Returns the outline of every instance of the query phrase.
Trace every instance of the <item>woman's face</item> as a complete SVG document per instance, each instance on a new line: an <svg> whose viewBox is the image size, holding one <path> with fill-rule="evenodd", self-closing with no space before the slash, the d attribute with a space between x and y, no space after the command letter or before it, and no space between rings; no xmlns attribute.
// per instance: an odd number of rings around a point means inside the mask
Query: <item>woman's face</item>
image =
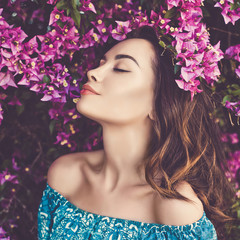
<svg viewBox="0 0 240 240"><path fill-rule="evenodd" d="M140 120L147 118L153 107L154 87L154 75L152 67L152 60L154 57L154 51L152 45L147 40L141 39L128 39L117 44L108 51L101 60L99 67L96 68L89 71L87 75L89 80L87 84L91 86L100 95L94 94L86 95L82 94L80 99L77 104L77 110L87 117L101 123L110 123L125 124Z"/></svg>

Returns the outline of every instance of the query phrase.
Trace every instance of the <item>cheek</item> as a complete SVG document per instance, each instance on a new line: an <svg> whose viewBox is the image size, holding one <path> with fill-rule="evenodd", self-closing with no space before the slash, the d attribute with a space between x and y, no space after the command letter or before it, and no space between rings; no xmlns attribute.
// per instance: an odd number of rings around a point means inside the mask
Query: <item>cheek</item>
<svg viewBox="0 0 240 240"><path fill-rule="evenodd" d="M140 116L148 113L152 106L153 91L152 87L150 83L145 81L145 79L141 76L122 80L120 85L118 82L115 86L115 82L107 85L104 89L106 91L103 98L109 108L109 112L119 117L120 113L121 114L129 117Z"/></svg>

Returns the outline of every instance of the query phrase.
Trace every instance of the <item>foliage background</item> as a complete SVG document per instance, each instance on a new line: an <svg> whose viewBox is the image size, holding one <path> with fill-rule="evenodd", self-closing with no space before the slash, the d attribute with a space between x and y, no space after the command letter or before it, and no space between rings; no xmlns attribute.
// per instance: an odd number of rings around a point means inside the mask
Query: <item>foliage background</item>
<svg viewBox="0 0 240 240"><path fill-rule="evenodd" d="M32 91L28 85L19 84L24 78L20 72L12 78L17 87L11 85L10 80L7 87L1 82L6 81L0 74L0 106L3 119L0 128L0 239L37 239L37 212L41 197L46 184L46 174L51 163L59 156L70 152L102 149L101 127L96 123L76 113L74 99L80 98L79 91L86 81L85 72L95 65L101 53L99 47L104 43L103 38L107 36L96 30L96 22L101 18L103 13L111 7L115 9L111 18L102 18L108 33L108 39L109 43L119 39L107 28L111 26L117 30L118 25L115 21L125 21L131 19L127 15L129 10L143 13L140 17L144 18L145 14L150 16L151 10L158 10L165 6L179 1L127 1L119 0L109 1L105 0L95 1L60 1L14 0L10 1L2 0L0 6L3 10L2 15L6 22L13 28L19 27L27 34L27 38L18 45L25 44L36 36L45 36L52 28L49 23L51 13L56 10L56 3L59 10L63 10L66 16L68 14L79 33L78 38L83 39L87 34L92 28L97 34L91 33L86 40L87 47L78 50L79 46L73 48L73 54L67 51L57 61L63 67L58 70L62 73L67 67L69 76L61 79L67 79L68 83L72 88L67 91L63 90L62 95L66 97L66 102L62 102L53 97L49 100L43 100L43 92ZM230 215L237 219L231 226L226 226L226 239L240 239L240 194L239 190L240 178L240 146L238 141L240 134L239 126L240 80L236 72L240 62L225 52L230 46L234 46L239 57L240 47L235 47L240 44L240 21L232 19L226 24L223 17L221 8L214 6L218 1L206 0L201 7L203 14L203 20L210 34L210 43L215 46L221 40L220 48L225 53L224 57L218 64L221 74L211 88L213 93L219 100L214 113L222 129L224 146L226 152L229 159L229 165L231 172L226 173L236 189L236 196L232 208L228 210ZM239 17L240 1L229 1L232 9ZM175 20L176 11L169 9L168 14L165 18ZM45 88L50 83L46 73L42 78L41 84L46 83ZM9 69L1 62L0 73L6 73ZM45 61L45 68L51 67L52 62ZM58 47L61 51L65 51L70 46ZM0 38L3 43L4 31L0 31ZM191 1L195 4L199 4L199 1ZM64 27L59 21L59 27ZM91 3L96 8L91 8ZM37 45L42 45L44 40ZM126 27L126 32L130 30ZM71 47L75 44L71 42Z"/></svg>

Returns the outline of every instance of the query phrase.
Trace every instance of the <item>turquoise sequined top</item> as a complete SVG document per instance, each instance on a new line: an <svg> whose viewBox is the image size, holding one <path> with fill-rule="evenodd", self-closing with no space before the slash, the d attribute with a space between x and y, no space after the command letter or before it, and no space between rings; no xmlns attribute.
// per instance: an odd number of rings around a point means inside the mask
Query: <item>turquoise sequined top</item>
<svg viewBox="0 0 240 240"><path fill-rule="evenodd" d="M198 221L191 224L180 226L166 225L154 223L150 223L111 217L95 214L81 209L75 206L59 193L48 185L47 182L38 210L38 240L58 240L62 239L67 240L98 240L102 239L111 240L135 240L139 239L148 240L177 240L181 239L188 240L216 240L217 238L215 228L204 212L202 217Z"/></svg>

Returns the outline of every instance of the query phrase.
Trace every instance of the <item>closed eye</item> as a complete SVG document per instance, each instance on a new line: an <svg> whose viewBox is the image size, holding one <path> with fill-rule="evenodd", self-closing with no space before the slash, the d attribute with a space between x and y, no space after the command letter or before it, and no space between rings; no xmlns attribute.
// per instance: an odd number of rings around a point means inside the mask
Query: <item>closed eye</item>
<svg viewBox="0 0 240 240"><path fill-rule="evenodd" d="M112 69L117 72L131 72L129 71L117 68Z"/></svg>

